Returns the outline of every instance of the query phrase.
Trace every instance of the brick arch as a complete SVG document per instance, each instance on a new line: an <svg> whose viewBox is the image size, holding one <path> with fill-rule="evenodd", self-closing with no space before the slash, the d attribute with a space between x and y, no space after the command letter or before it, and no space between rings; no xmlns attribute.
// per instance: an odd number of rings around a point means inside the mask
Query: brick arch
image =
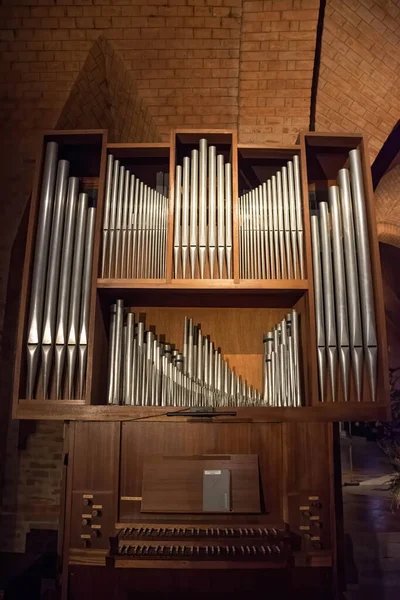
<svg viewBox="0 0 400 600"><path fill-rule="evenodd" d="M375 199L378 235L381 242L395 246L400 248L400 199L399 195L400 185L400 164L397 164L384 175L379 184L375 192Z"/></svg>
<svg viewBox="0 0 400 600"><path fill-rule="evenodd" d="M73 85L68 98L62 110L56 126L57 129L102 128L109 130L109 140L115 142L151 142L159 140L159 135L152 116L145 101L141 96L131 72L127 70L123 57L113 47L112 43L101 35L94 43L89 52L85 62Z"/></svg>
<svg viewBox="0 0 400 600"><path fill-rule="evenodd" d="M400 115L400 31L399 24L400 10L399 3L388 0L327 0L322 45L321 64L317 102L317 130L340 131L360 131L368 133L371 162L376 156Z"/></svg>

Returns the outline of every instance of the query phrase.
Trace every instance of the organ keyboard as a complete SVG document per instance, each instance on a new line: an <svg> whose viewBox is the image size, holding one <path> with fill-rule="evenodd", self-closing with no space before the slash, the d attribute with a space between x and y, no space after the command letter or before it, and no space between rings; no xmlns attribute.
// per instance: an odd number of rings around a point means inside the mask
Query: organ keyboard
<svg viewBox="0 0 400 600"><path fill-rule="evenodd" d="M135 567L139 563L156 560L170 564L175 561L189 561L193 567L197 561L224 563L224 568L229 568L229 564L234 568L240 561L256 568L283 568L289 565L291 554L290 533L284 528L251 526L247 525L230 527L223 525L215 525L204 527L173 525L154 526L135 524L128 524L118 528L115 535L110 538L110 550L107 563L116 567Z"/></svg>

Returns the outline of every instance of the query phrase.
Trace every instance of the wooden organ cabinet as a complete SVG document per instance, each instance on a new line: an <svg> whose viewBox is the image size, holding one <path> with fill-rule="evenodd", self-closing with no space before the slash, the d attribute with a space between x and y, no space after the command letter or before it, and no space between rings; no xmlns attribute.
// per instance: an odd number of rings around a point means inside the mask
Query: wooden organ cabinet
<svg viewBox="0 0 400 600"><path fill-rule="evenodd" d="M108 144L106 131L51 131L44 136L33 188L23 277L14 382L13 417L20 419L59 419L66 422L64 496L60 529L64 598L89 598L174 597L274 592L289 598L335 597L337 590L337 501L338 487L334 421L387 419L390 414L385 323L373 197L366 142L362 135L303 133L293 146L239 145L235 131L217 130L172 131L170 144Z"/></svg>

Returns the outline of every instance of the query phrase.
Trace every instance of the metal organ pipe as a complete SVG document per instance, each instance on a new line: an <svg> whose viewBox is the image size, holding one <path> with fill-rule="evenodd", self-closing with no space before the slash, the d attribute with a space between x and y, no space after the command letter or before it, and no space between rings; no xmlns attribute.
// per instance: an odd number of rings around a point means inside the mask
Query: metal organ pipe
<svg viewBox="0 0 400 600"><path fill-rule="evenodd" d="M189 276L186 267L189 259L191 280L197 277L202 279L208 274L209 278L214 278L217 269L219 278L232 278L232 252L233 246L232 223L232 172L230 163L225 163L224 155L217 153L217 147L208 143L207 139L203 138L199 140L199 148L191 150L191 155L183 158L182 165L176 165L176 176L174 219L174 278L179 277L179 245L181 245L182 267L182 278Z"/></svg>
<svg viewBox="0 0 400 600"><path fill-rule="evenodd" d="M132 278L157 279L166 277L166 255L168 212L168 202L163 193L148 186L109 153L107 167L105 202L103 218L102 243L102 256L101 277L106 278ZM180 213L181 181L177 172L175 192L175 200L179 216L174 231L174 260L175 270L178 269L181 249L180 243L181 233ZM158 188L165 188L159 184Z"/></svg>
<svg viewBox="0 0 400 600"><path fill-rule="evenodd" d="M69 177L70 165L66 159L57 161L58 145L54 142L49 142L46 147L38 220L30 299L30 308L28 324L27 398L71 398L77 392L82 398L84 393L83 381L86 374L85 352L81 355L79 371L76 370L76 359L80 338L85 338L81 345L87 345L87 334L90 304L90 283L86 285L86 273L90 278L92 263L93 235L84 242L88 201L87 194L79 194L79 178ZM64 386L64 374L66 357L68 366L67 386ZM88 264L82 274L84 246ZM93 215L93 233L95 208L90 208ZM102 270L105 261L102 256ZM108 174L112 170L109 163ZM82 275L84 281L82 289Z"/></svg>
<svg viewBox="0 0 400 600"><path fill-rule="evenodd" d="M46 147L41 190L35 247L30 298L30 309L28 323L27 358L27 398L33 398L39 362L40 345L42 328L46 270L48 256L54 198L54 191L57 167L58 144L54 142L49 142Z"/></svg>
<svg viewBox="0 0 400 600"><path fill-rule="evenodd" d="M240 243L239 254L240 278L263 279L295 279L304 277L304 250L301 185L299 160L297 154L266 181L254 189L245 193L238 198L239 214L239 237Z"/></svg>
<svg viewBox="0 0 400 600"><path fill-rule="evenodd" d="M319 202L319 216L311 216L312 243L317 323L317 338L319 358L326 350L330 364L331 382L336 375L336 355L338 355L341 374L344 401L348 401L350 374L352 372L357 400L361 402L364 367L364 355L367 369L371 400L375 402L376 396L377 362L377 342L372 273L360 150L350 150L349 156L350 170L344 167L338 171L338 185L332 185L328 187L329 211L325 202ZM319 220L321 230L322 254L322 267L324 286L324 305L322 305L318 283L320 264L316 224ZM333 274L327 277L331 253L330 244L332 244ZM319 324L324 317L325 322L325 341L322 337ZM321 400L323 400L323 387L320 386ZM332 286L328 280L332 279L334 294L331 293ZM333 296L335 301L333 312Z"/></svg>
<svg viewBox="0 0 400 600"><path fill-rule="evenodd" d="M294 407L301 406L300 327L298 314L294 309L264 337L263 370L263 385L262 392L255 389L230 367L221 350L203 332L200 325L195 325L192 318L185 317L183 331L183 352L157 336L150 330L145 331L144 323L140 321L135 325L134 315L129 309L125 309L121 299L110 307L109 358L108 373L108 404L130 404L148 406L226 407L231 406L281 406Z"/></svg>

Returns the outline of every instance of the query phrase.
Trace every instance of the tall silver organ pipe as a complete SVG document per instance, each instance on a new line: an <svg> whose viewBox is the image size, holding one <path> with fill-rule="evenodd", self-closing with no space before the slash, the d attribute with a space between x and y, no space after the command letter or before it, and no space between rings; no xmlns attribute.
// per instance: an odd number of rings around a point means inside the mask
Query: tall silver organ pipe
<svg viewBox="0 0 400 600"><path fill-rule="evenodd" d="M323 402L325 398L326 355L325 342L325 334L324 311L322 279L321 254L320 238L318 217L314 214L311 218L311 234L313 261L314 285L315 306L316 320L317 344L318 375L319 379L320 397Z"/></svg>
<svg viewBox="0 0 400 600"><path fill-rule="evenodd" d="M361 158L359 149L349 151L350 173L353 207L354 222L356 237L357 254L359 267L359 280L362 320L363 342L366 362L368 367L370 387L372 400L375 401L376 397L377 353L377 345L375 311L370 254L368 224L366 210Z"/></svg>
<svg viewBox="0 0 400 600"><path fill-rule="evenodd" d="M333 256L334 278L334 285L336 312L337 340L339 359L342 375L342 380L344 396L344 401L348 400L349 371L350 361L347 300L345 275L342 236L340 209L339 189L336 185L329 188L329 206L331 217L331 231Z"/></svg>
<svg viewBox="0 0 400 600"><path fill-rule="evenodd" d="M54 142L49 142L46 147L42 181L35 246L32 279L30 295L30 307L28 325L27 354L27 398L33 398L39 362L41 336L42 330L46 272L49 248L54 200L54 192L57 168L58 144Z"/></svg>
<svg viewBox="0 0 400 600"><path fill-rule="evenodd" d="M82 282L84 254L86 226L88 207L88 195L85 193L80 193L78 201L78 206L73 258L71 286L69 308L67 348L67 392L69 400L74 397L75 387L75 379L76 363L79 339L79 324Z"/></svg>
<svg viewBox="0 0 400 600"><path fill-rule="evenodd" d="M58 300L55 345L55 361L56 399L60 398L62 394L62 386L65 362L69 305L73 251L78 197L79 179L75 177L71 177L68 184L67 201L64 229L61 263L60 279Z"/></svg>
<svg viewBox="0 0 400 600"><path fill-rule="evenodd" d="M332 399L336 401L336 375L337 353L336 322L335 308L334 301L335 301L333 283L332 259L328 205L324 202L319 203L320 215L320 231L321 247L322 269L323 289L325 322L325 337L332 395Z"/></svg>
<svg viewBox="0 0 400 600"><path fill-rule="evenodd" d="M232 173L231 164L225 162L224 154L219 154L216 146L208 144L208 140L204 138L199 140L199 148L191 150L191 156L185 156L181 165L177 165L175 174L174 241L174 277L178 278L181 272L184 279L190 275L190 279L207 277L232 278L233 246L232 219ZM185 267L190 262L190 271ZM179 266L182 259L182 268Z"/></svg>
<svg viewBox="0 0 400 600"><path fill-rule="evenodd" d="M57 298L59 287L60 265L66 198L69 170L69 163L65 160L60 160L58 164L56 185L49 252L49 260L47 268L47 278L44 303L44 319L42 339L42 363L43 385L43 397L47 398L53 363L53 357L55 341L56 316L57 306Z"/></svg>
<svg viewBox="0 0 400 600"><path fill-rule="evenodd" d="M70 163L64 159L57 161L58 145L54 142L49 142L46 147L39 208L28 324L27 387L27 398L53 399L85 397L84 381L86 376L86 353L83 348L86 343L82 341L82 352L78 370L75 366L81 337L86 339L89 319L91 286L85 284L86 276L90 277L92 266L95 208L89 209L93 214L92 235L85 240L88 195L79 193L79 179L70 176ZM86 256L85 271L82 271L84 256ZM66 358L68 367L66 379L65 368ZM109 163L107 171L113 171Z"/></svg>
<svg viewBox="0 0 400 600"><path fill-rule="evenodd" d="M194 149L191 154L191 166L190 189L190 254L191 278L194 279L196 270L197 262L198 234L198 166L199 154L198 150Z"/></svg>
<svg viewBox="0 0 400 600"><path fill-rule="evenodd" d="M367 396L374 402L376 398L378 347L377 346L375 312L368 226L360 150L350 150L349 157L350 169L343 168L338 171L338 185L332 185L328 187L329 213L326 202L319 202L319 216L311 216L312 243L317 324L317 341L319 357L326 351L329 363L331 380L336 377L336 356L339 360L344 401L348 401L351 380L358 402ZM317 281L322 264L324 303L321 302ZM332 287L326 277L326 272L331 255L333 260ZM318 241L315 233L317 229L316 221L320 222L322 253L319 256ZM319 323L323 317L325 324L325 340L321 338ZM369 382L369 396L363 388L364 378ZM324 391L320 385L321 400L324 400ZM335 397L332 389L333 401Z"/></svg>
<svg viewBox="0 0 400 600"><path fill-rule="evenodd" d="M90 206L88 209L85 240L82 286L82 294L80 312L79 345L78 378L78 397L83 399L85 391L85 382L87 366L87 360L89 337L90 298L91 300L92 278L93 247L95 228L96 209Z"/></svg>

